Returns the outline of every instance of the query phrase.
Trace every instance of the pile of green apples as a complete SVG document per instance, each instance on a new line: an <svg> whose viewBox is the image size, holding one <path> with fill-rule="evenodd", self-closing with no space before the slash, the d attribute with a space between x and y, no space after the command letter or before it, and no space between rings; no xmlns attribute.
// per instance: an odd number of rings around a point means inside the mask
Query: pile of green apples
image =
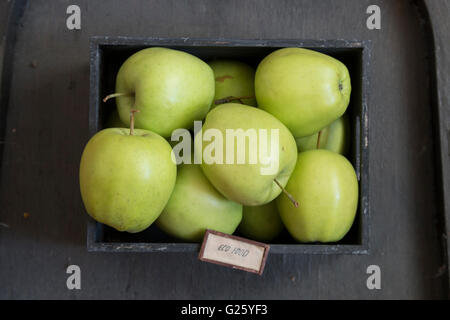
<svg viewBox="0 0 450 320"><path fill-rule="evenodd" d="M167 48L151 47L134 53L123 63L116 77L116 92L106 97L104 101L115 98L116 106L107 123L107 128L96 133L88 142L82 154L79 173L81 194L87 213L96 220L120 231L135 233L144 230L154 223L166 233L183 241L200 242L207 228L230 234L236 232L254 240L272 241L285 229L297 242L336 242L343 238L353 224L358 206L358 183L355 170L345 156L349 147L349 121L346 111L350 100L351 86L349 72L344 64L331 56L304 48L282 48L271 53L260 62L256 69L241 61L223 59L206 62L186 52ZM224 134L231 129L278 129L277 157L249 163L196 162L190 155L189 160L177 165L175 153L177 142L172 140L174 130L182 128L193 131L195 121L203 121L200 133L211 128ZM195 131L192 150L201 154L209 147L202 135ZM278 170L269 174L261 174L261 168L276 161ZM226 150L228 141L224 140L222 149Z"/></svg>

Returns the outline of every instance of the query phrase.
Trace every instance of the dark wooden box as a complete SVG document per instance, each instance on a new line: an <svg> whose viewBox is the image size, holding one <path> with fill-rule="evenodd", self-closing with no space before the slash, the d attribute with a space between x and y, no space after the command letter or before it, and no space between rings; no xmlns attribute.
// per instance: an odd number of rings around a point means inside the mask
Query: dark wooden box
<svg viewBox="0 0 450 320"><path fill-rule="evenodd" d="M348 157L356 169L360 188L359 206L356 218L351 229L344 239L336 243L322 244L298 244L285 232L271 244L270 253L342 254L367 254L369 250L369 182L368 153L369 149L367 98L370 41L324 40L219 40L182 38L176 39L115 37L92 37L90 47L90 93L89 128L91 136L103 128L108 115L115 106L114 102L103 103L102 98L114 91L116 75L122 63L133 53L143 48L156 46L173 48L191 53L206 61L215 58L235 58L255 66L270 52L283 47L301 47L313 49L330 55L342 61L349 69L352 85L352 92L348 112L351 120L352 136L352 148ZM89 218L87 234L87 247L89 251L120 252L198 252L200 245L196 243L183 243L165 234L154 225L140 233L134 234L119 232Z"/></svg>

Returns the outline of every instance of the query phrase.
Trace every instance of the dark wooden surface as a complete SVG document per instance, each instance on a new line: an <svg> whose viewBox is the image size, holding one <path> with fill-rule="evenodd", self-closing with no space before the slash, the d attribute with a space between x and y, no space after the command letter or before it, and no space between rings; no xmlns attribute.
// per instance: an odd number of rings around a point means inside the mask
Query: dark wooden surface
<svg viewBox="0 0 450 320"><path fill-rule="evenodd" d="M439 141L448 134L448 107L449 63L447 55L450 40L448 35L450 10L445 1L427 1L434 29L427 31L427 22L419 2L378 0L382 17L381 30L368 30L365 25L367 7L372 1L345 0L263 1L139 1L76 1L82 12L81 31L68 31L65 25L66 9L72 1L34 1L26 5L23 16L17 24L15 47L11 59L11 77L1 83L9 91L0 184L0 298L97 298L209 298L339 299L420 298L442 298L448 296L448 281L442 200L448 197L448 181L444 181L446 194L441 193L441 173L448 174L448 168L441 172L438 165L449 159L439 153ZM94 35L255 39L371 39L373 49L370 76L369 112L371 235L371 254L361 256L269 255L263 277L202 262L192 253L159 253L141 254L88 253L86 249L86 216L82 206L78 184L78 166L82 150L88 138L89 60L89 38ZM80 265L82 273L82 290L70 291L66 288L66 267L71 264ZM382 290L368 290L366 268L373 263L381 267ZM6 13L13 3L4 1L0 3L0 32L5 35ZM446 88L433 100L433 82ZM447 108L443 116L432 106L441 101ZM439 70L434 82L431 67L435 58ZM438 50L430 50L431 32ZM438 127L437 120L445 124Z"/></svg>

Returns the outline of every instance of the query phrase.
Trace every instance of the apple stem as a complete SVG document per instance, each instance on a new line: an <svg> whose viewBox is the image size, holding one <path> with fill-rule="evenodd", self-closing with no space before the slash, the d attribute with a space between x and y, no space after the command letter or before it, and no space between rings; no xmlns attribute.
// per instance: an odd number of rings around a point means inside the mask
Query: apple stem
<svg viewBox="0 0 450 320"><path fill-rule="evenodd" d="M218 99L214 101L214 104L217 105L234 101L234 100L238 100L241 104L243 104L242 99L251 99L255 97L253 96L247 96L239 97L230 96L220 99Z"/></svg>
<svg viewBox="0 0 450 320"><path fill-rule="evenodd" d="M274 181L280 188L285 195L286 195L296 208L299 207L299 204L295 199L281 184L277 179L274 179Z"/></svg>
<svg viewBox="0 0 450 320"><path fill-rule="evenodd" d="M140 112L140 111L136 109L132 109L130 112L130 135L134 135L134 114Z"/></svg>
<svg viewBox="0 0 450 320"><path fill-rule="evenodd" d="M322 131L321 129L318 133L318 135L316 149L320 149L320 140Z"/></svg>
<svg viewBox="0 0 450 320"><path fill-rule="evenodd" d="M107 96L103 99L103 102L105 102L112 98L118 97L121 96L131 96L134 94L130 93L115 93L111 94Z"/></svg>

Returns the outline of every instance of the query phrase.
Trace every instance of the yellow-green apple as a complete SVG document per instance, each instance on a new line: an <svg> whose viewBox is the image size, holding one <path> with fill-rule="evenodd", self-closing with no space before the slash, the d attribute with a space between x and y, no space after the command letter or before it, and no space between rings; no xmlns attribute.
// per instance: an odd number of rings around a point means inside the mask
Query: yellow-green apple
<svg viewBox="0 0 450 320"><path fill-rule="evenodd" d="M173 130L180 128L190 128L195 120L202 120L210 108L214 95L214 75L212 69L202 60L186 52L167 48L153 47L138 51L127 59L119 69L116 80L116 93L106 97L104 101L111 97L116 97L117 106L120 118L128 127L129 123L129 114L131 109L139 109L140 113L136 115L135 124L136 128L140 128L152 131L166 138L170 136Z"/></svg>
<svg viewBox="0 0 450 320"><path fill-rule="evenodd" d="M204 175L199 164L182 164L178 168L177 180L171 196L166 206L156 222L157 226L167 233L175 237L186 241L197 242L201 240L206 229L210 229L229 234L233 233L239 224L242 218L242 205L227 199L215 189Z"/></svg>
<svg viewBox="0 0 450 320"><path fill-rule="evenodd" d="M270 241L277 237L284 227L278 212L275 200L274 200L264 205L258 206L244 206L243 211L243 217L241 223L239 224L238 231L246 237L259 241Z"/></svg>
<svg viewBox="0 0 450 320"><path fill-rule="evenodd" d="M212 108L217 104L226 103L219 100L227 101L232 99L241 101L244 105L256 106L256 102L254 90L254 84L255 70L247 64L237 60L221 59L208 62L214 73L215 81L215 96L213 101Z"/></svg>
<svg viewBox="0 0 450 320"><path fill-rule="evenodd" d="M358 201L358 182L353 166L344 156L327 150L319 149L299 153L297 163L286 187L287 191L300 203L296 209L284 196L277 199L277 204L282 221L291 235L299 242L336 242L343 238L351 227L355 217Z"/></svg>
<svg viewBox="0 0 450 320"><path fill-rule="evenodd" d="M300 138L296 138L297 147L299 152L301 152L316 149L325 149L344 155L347 153L349 146L350 133L350 129L349 120L347 114L345 114L339 118L331 123L330 125L319 131L320 133L320 140L319 137L319 133L316 133L310 136Z"/></svg>
<svg viewBox="0 0 450 320"><path fill-rule="evenodd" d="M280 194L294 168L297 157L297 150L294 137L280 121L270 114L260 109L235 103L226 103L216 107L208 113L201 131L195 135L195 160L198 164L201 155L203 172L216 189L229 199L247 206L261 205L270 202Z"/></svg>
<svg viewBox="0 0 450 320"><path fill-rule="evenodd" d="M146 130L136 129L132 128L110 128L99 131L89 141L85 147L81 159L79 174L80 189L83 202L88 214L98 221L121 231L127 231L133 233L144 230L154 222L160 214L168 201L175 184L177 168L171 157L172 150L168 142L158 134Z"/></svg>
<svg viewBox="0 0 450 320"><path fill-rule="evenodd" d="M312 50L301 48L284 48L275 51L264 58L258 66L255 75L255 92L258 106L272 114L287 126L296 138L312 135L328 125L339 117L345 112L349 102L351 90L350 76L347 67L340 61L330 56Z"/></svg>

